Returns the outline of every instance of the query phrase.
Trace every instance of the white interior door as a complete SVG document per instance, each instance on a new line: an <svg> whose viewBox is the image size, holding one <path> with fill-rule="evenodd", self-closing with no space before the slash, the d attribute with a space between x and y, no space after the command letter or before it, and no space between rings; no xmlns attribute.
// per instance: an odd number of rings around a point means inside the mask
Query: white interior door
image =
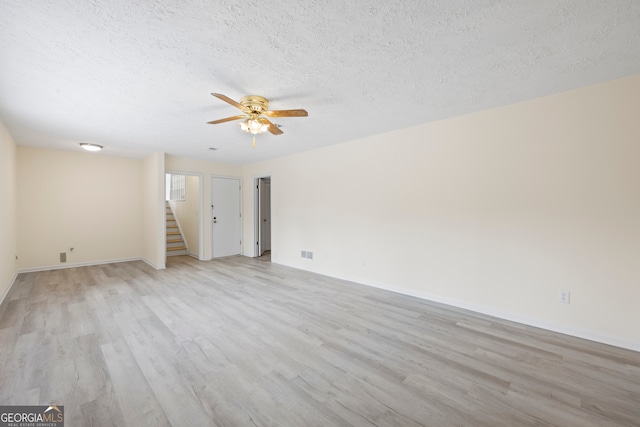
<svg viewBox="0 0 640 427"><path fill-rule="evenodd" d="M211 213L212 231L212 256L215 258L241 254L241 221L240 200L241 188L240 179L236 178L226 178L212 177L211 197L212 205Z"/></svg>
<svg viewBox="0 0 640 427"><path fill-rule="evenodd" d="M259 254L261 255L265 252L271 250L271 217L270 194L270 181L262 177L259 181L259 210L260 238L259 242L260 250Z"/></svg>

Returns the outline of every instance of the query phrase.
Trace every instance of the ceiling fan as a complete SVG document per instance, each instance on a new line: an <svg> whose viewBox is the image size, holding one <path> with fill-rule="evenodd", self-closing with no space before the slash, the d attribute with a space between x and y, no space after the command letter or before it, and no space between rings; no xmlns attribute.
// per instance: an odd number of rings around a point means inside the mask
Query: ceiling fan
<svg viewBox="0 0 640 427"><path fill-rule="evenodd" d="M279 135L283 133L277 126L264 116L271 117L304 117L308 116L308 112L303 109L281 110L268 110L269 102L266 98L255 95L251 95L245 96L238 102L222 94L212 93L213 96L241 110L244 114L225 118L208 122L208 124L217 124L241 119L240 126L243 131L253 134L253 145L255 148L255 135L268 131L274 135Z"/></svg>

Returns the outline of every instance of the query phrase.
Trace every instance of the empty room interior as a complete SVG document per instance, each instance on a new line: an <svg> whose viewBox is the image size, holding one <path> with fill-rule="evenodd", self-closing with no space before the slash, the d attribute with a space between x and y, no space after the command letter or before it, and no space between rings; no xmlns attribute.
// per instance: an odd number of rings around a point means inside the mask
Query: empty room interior
<svg viewBox="0 0 640 427"><path fill-rule="evenodd" d="M232 2L228 1L0 1L0 406L3 413L22 405L63 408L66 426L640 426L640 3L630 0L568 0L535 2L471 1Z"/></svg>

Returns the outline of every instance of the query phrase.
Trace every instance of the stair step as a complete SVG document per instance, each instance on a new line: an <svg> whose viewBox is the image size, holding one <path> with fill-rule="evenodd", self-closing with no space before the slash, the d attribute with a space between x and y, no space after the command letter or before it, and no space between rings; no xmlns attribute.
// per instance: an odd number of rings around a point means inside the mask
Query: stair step
<svg viewBox="0 0 640 427"><path fill-rule="evenodd" d="M171 251L166 253L167 257L179 256L184 255L188 255L188 253L186 250L182 250L180 251Z"/></svg>
<svg viewBox="0 0 640 427"><path fill-rule="evenodd" d="M167 256L172 255L187 255L187 248L182 237L177 224L177 221L168 202L166 203L166 232L167 240L166 238L167 247L166 245ZM169 236L175 236L173 238Z"/></svg>

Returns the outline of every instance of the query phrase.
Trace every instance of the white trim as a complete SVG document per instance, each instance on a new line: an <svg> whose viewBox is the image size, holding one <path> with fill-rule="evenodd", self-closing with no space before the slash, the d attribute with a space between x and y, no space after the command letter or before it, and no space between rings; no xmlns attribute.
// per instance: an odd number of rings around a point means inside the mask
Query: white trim
<svg viewBox="0 0 640 427"><path fill-rule="evenodd" d="M520 315L516 313L501 310L490 307L474 304L459 300L443 297L409 289L390 286L378 286L374 284L368 284L364 283L365 285L387 290L405 295L413 296L422 299L439 303L514 322L555 332L605 344L640 352L640 343L633 342L619 337L609 336L593 331L586 330L543 320Z"/></svg>
<svg viewBox="0 0 640 427"><path fill-rule="evenodd" d="M12 278L9 282L9 284L2 296L1 298L0 296L0 307L14 284L16 279L17 279L18 275L21 272L17 271L16 271L13 276Z"/></svg>
<svg viewBox="0 0 640 427"><path fill-rule="evenodd" d="M196 174L199 178L199 242L199 250L198 259L202 261L204 258L205 239L204 224L205 218L204 211L204 202L205 196L204 194L205 178L204 174Z"/></svg>
<svg viewBox="0 0 640 427"><path fill-rule="evenodd" d="M165 171L165 155L163 152L158 157L160 165L159 169L159 186L158 193L159 200L158 213L160 222L158 225L159 227L157 231L161 242L156 254L157 255L156 259L159 264L158 266L152 263L150 264L143 256L143 261L156 269L164 269L166 265L167 252L166 247L166 220L165 187L166 174Z"/></svg>
<svg viewBox="0 0 640 427"><path fill-rule="evenodd" d="M134 259L137 260L143 261L143 262L157 270L162 270L166 269L166 264L158 265L157 265L153 263L147 259L143 257L141 258Z"/></svg>
<svg viewBox="0 0 640 427"><path fill-rule="evenodd" d="M130 258L125 258L95 261L74 263L66 263L58 265L37 267L19 269L17 273L23 273L45 271L62 269L109 264L116 263L138 261L142 261L148 264L156 269L164 269L164 267L157 266L144 258L140 257L132 257Z"/></svg>
<svg viewBox="0 0 640 427"><path fill-rule="evenodd" d="M596 342L630 350L640 352L640 343L636 342L620 337L612 336L589 330L578 328L520 315L516 313L501 310L486 306L471 303L460 300L440 296L416 290L379 283L370 282L366 283L357 278L345 276L329 276L344 280L349 281L359 284L421 299L471 311L477 313L521 324ZM299 269L301 267L285 264L281 264ZM324 274L311 270L304 270L313 272L317 274Z"/></svg>

